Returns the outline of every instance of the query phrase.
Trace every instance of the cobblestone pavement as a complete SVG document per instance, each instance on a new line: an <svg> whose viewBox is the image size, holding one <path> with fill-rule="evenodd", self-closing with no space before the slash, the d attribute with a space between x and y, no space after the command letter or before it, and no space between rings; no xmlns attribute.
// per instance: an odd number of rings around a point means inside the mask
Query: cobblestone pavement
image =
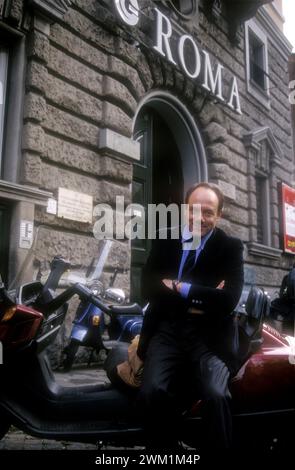
<svg viewBox="0 0 295 470"><path fill-rule="evenodd" d="M27 435L20 431L12 428L9 432L0 442L0 451L3 450L97 450L97 446L93 444L77 443L50 440L46 439L40 439Z"/></svg>

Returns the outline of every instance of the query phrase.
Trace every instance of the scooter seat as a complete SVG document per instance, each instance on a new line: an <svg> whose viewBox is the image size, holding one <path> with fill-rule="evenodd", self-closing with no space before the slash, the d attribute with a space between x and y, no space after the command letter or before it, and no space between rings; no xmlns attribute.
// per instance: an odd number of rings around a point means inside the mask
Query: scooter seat
<svg viewBox="0 0 295 470"><path fill-rule="evenodd" d="M90 385L72 386L62 386L55 381L48 359L43 354L31 361L31 367L26 369L23 363L16 373L11 374L11 368L4 369L6 387L0 391L0 403L10 409L14 410L14 414L20 416L27 415L29 421L39 420L61 421L80 421L125 419L133 416L134 408L131 398L118 390L111 384L107 382Z"/></svg>
<svg viewBox="0 0 295 470"><path fill-rule="evenodd" d="M133 304L123 305L110 305L109 307L111 311L111 313L118 315L126 314L127 315L143 315L143 312L141 306L136 303L131 303Z"/></svg>

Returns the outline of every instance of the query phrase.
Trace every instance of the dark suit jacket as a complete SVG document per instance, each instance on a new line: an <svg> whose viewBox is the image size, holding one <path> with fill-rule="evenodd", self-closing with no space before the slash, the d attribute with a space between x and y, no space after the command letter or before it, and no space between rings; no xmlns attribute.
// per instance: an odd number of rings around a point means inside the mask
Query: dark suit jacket
<svg viewBox="0 0 295 470"><path fill-rule="evenodd" d="M180 319L187 314L189 308L193 307L205 311L202 320L207 326L208 333L213 339L223 334L222 329L225 320L231 314L238 302L243 288L243 245L240 240L229 236L219 228L215 228L211 236L199 256L196 264L190 275L181 279L192 284L187 300L165 287L161 282L162 278L177 279L182 253L181 239L154 240L152 249L142 273L142 295L151 304L145 316L138 352L140 357L144 357L149 340L156 330L161 319ZM224 279L225 284L223 289L216 289L216 286Z"/></svg>

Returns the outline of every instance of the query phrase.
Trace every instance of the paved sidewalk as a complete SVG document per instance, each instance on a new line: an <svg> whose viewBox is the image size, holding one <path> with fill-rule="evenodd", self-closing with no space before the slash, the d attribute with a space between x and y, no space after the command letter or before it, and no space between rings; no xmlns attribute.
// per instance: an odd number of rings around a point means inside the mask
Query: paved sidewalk
<svg viewBox="0 0 295 470"><path fill-rule="evenodd" d="M20 431L12 428L9 432L0 442L0 451L3 450L97 450L97 446L93 444L77 443L50 440L46 439L40 439L27 435Z"/></svg>

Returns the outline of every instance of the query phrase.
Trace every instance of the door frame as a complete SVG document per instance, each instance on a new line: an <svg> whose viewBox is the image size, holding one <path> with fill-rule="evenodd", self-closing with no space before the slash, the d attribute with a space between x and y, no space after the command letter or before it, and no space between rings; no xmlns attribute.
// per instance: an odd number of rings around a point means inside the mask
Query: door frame
<svg viewBox="0 0 295 470"><path fill-rule="evenodd" d="M142 108L147 104L159 113L172 131L179 148L183 168L184 188L184 197L187 190L195 183L208 180L208 169L205 149L202 137L193 117L185 105L179 99L168 92L160 90L154 90L148 94L140 101L133 120L133 134L135 127L137 117Z"/></svg>

